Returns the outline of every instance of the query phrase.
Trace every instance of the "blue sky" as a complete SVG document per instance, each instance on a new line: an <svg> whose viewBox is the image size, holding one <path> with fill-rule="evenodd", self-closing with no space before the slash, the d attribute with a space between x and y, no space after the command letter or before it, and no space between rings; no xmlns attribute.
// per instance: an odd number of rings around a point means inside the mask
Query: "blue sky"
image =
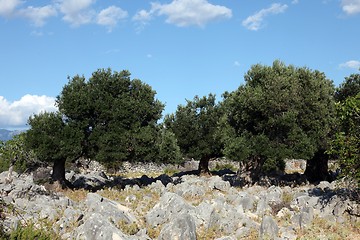
<svg viewBox="0 0 360 240"><path fill-rule="evenodd" d="M24 127L29 116L42 111L55 111L54 100L68 81L67 77L78 74L88 77L99 68L110 68L115 71L126 69L132 73L132 78L138 78L152 86L157 92L157 98L166 104L164 114L174 112L178 104L184 104L186 99L191 99L196 95L203 96L213 92L220 99L223 91L233 91L244 82L243 77L252 65L259 63L269 65L276 59L300 67L304 66L324 72L329 79L333 80L336 86L352 73L359 73L360 63L360 0L291 0L287 1L255 0L166 0L155 1L133 0L32 0L0 0L0 84L0 128L15 129Z"/></svg>

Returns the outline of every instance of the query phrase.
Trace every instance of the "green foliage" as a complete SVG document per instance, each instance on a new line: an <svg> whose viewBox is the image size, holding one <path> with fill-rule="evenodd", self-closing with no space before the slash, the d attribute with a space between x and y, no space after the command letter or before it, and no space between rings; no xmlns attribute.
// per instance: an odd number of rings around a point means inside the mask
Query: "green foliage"
<svg viewBox="0 0 360 240"><path fill-rule="evenodd" d="M339 125L339 130L336 134L334 139L332 142L331 147L329 152L337 156L339 160L342 173L346 175L350 176L354 178L360 183L360 90L357 95L352 97L347 97L344 101L337 103L337 110Z"/></svg>
<svg viewBox="0 0 360 240"><path fill-rule="evenodd" d="M74 159L80 155L81 150L79 142L77 140L77 135L80 135L72 126L64 121L61 113L48 113L46 112L30 117L28 122L31 127L26 133L25 140L27 147L34 150L39 160L49 162L57 161L65 159Z"/></svg>
<svg viewBox="0 0 360 240"><path fill-rule="evenodd" d="M110 167L117 167L123 160L134 161L150 161L157 155L156 142L158 133L157 124L164 106L161 102L155 99L156 92L152 90L150 86L137 79L131 80L129 71L113 72L109 69L99 69L87 80L82 76L77 76L70 78L68 83L63 88L61 94L57 97L58 113L42 113L29 118L29 124L32 128L28 131L27 140L30 148L34 150L41 161L58 161L66 159L73 160L79 157L89 158L100 161ZM119 164L113 162L119 160Z"/></svg>
<svg viewBox="0 0 360 240"><path fill-rule="evenodd" d="M39 229L34 226L34 224L30 224L26 226L19 226L14 230L11 232L8 239L13 240L27 240L31 239L44 240L50 240L61 239L54 232L48 229Z"/></svg>
<svg viewBox="0 0 360 240"><path fill-rule="evenodd" d="M159 150L158 159L163 163L168 163L179 164L183 162L183 159L181 153L180 148L178 145L177 140L175 135L172 131L165 128L164 128L159 131L160 136L158 146Z"/></svg>
<svg viewBox="0 0 360 240"><path fill-rule="evenodd" d="M335 95L335 99L338 101L344 101L349 97L353 97L357 95L360 91L360 74L351 74L350 76L345 78L344 82L336 89Z"/></svg>
<svg viewBox="0 0 360 240"><path fill-rule="evenodd" d="M317 149L326 146L329 132L332 125L333 115L333 98L334 88L332 82L326 78L323 73L305 68L297 68L291 65L287 66L279 61L275 61L272 66L254 65L245 76L246 85L241 85L236 91L226 94L223 105L225 116L221 121L222 131L222 140L225 144L224 151L225 156L235 160L246 162L255 160L263 172L281 170L284 166L283 159L287 157L308 159L312 157Z"/></svg>
<svg viewBox="0 0 360 240"><path fill-rule="evenodd" d="M182 153L187 157L198 159L215 157L221 155L221 144L216 134L218 121L219 121L221 114L219 107L215 101L215 95L210 94L201 98L195 96L193 101L187 100L187 105L179 105L175 114L166 116L165 121L165 126L172 131L175 135Z"/></svg>
<svg viewBox="0 0 360 240"><path fill-rule="evenodd" d="M14 171L20 173L24 172L27 168L31 168L33 166L37 164L36 159L34 154L32 150L27 150L25 144L25 133L20 134L15 136L10 140L5 142L0 142L0 172L8 170L12 163L14 167Z"/></svg>

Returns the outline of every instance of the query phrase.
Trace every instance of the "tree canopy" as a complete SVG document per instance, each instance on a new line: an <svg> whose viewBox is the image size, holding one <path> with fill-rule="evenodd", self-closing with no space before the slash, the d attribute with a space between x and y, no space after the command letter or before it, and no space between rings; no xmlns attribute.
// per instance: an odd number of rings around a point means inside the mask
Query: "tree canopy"
<svg viewBox="0 0 360 240"><path fill-rule="evenodd" d="M350 176L357 180L360 185L360 74L353 74L348 77L346 77L343 83L337 88L335 96L338 101L336 104L337 120L337 129L330 146L329 152L339 159L342 176Z"/></svg>
<svg viewBox="0 0 360 240"><path fill-rule="evenodd" d="M349 97L355 97L360 91L360 74L352 74L348 77L345 77L345 79L336 90L335 95L335 99L338 101L344 101Z"/></svg>
<svg viewBox="0 0 360 240"><path fill-rule="evenodd" d="M137 79L131 80L129 71L113 72L109 69L99 69L87 80L82 76L76 75L65 85L57 99L58 113L42 113L29 118L30 129L27 134L27 139L30 147L34 149L40 159L46 161L54 161L54 173L61 172L57 178L64 178L64 166L65 160L83 157L101 161L106 165L113 166L115 162L119 163L124 160L135 161L151 161L157 153L156 142L158 134L157 122L160 118L164 105L155 98L156 92L148 85Z"/></svg>
<svg viewBox="0 0 360 240"><path fill-rule="evenodd" d="M164 106L161 102L155 99L156 92L148 85L137 79L131 80L129 71L113 72L109 69L100 69L92 74L92 76L87 82L84 77L76 76L65 86L57 99L59 110L66 118L66 122L73 126L82 130L84 139L82 146L84 156L104 162L115 160L150 160L154 154L150 146L154 145L157 133L156 128L157 121L161 118L161 114Z"/></svg>
<svg viewBox="0 0 360 240"><path fill-rule="evenodd" d="M297 68L291 65L287 66L279 61L275 61L272 66L254 65L245 76L245 84L240 86L237 90L227 95L224 103L226 116L225 120L229 127L224 132L223 140L225 144L224 153L229 157L250 164L258 175L263 172L282 170L284 166L283 162L284 158L296 158L311 159L318 150L326 148L327 141L334 115L334 103L333 98L334 88L332 82L326 78L324 74L318 71L313 71L305 67Z"/></svg>
<svg viewBox="0 0 360 240"><path fill-rule="evenodd" d="M173 131L178 141L178 144L182 152L186 157L200 160L199 171L204 173L209 172L208 165L210 158L220 156L221 154L221 144L216 134L217 130L217 125L221 115L219 107L216 103L215 95L210 94L201 98L196 95L192 101L188 100L186 105L179 105L175 113L165 117L165 127Z"/></svg>

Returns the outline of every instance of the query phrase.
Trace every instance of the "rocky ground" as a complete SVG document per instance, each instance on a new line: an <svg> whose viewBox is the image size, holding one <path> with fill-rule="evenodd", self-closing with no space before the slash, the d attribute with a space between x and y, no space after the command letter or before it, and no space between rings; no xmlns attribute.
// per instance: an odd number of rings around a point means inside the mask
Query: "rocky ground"
<svg viewBox="0 0 360 240"><path fill-rule="evenodd" d="M55 185L51 185L43 181L49 169L44 169L28 174L14 174L11 182L7 181L8 172L0 173L0 183L2 215L2 225L5 230L13 229L20 224L34 224L35 228L50 227L60 239L117 239L132 240L159 239L216 239L220 240L245 239L360 239L360 206L357 202L359 195L344 186L344 181L322 182L316 185L304 184L295 187L292 183L279 186L271 185L263 186L255 185L243 187L233 186L235 174L230 171L220 171L221 176L201 177L189 174L192 167L196 167L196 162L190 162L182 172L171 176L161 173L161 169L169 172L168 166L145 166L142 170L147 170L147 175L137 176L129 176L129 171L141 172L141 168L134 170L131 165L126 165L121 175L111 177L104 173L100 165L96 165L76 173L72 171L67 173L67 177L79 190L63 190ZM303 169L303 164L297 162L293 164Z"/></svg>

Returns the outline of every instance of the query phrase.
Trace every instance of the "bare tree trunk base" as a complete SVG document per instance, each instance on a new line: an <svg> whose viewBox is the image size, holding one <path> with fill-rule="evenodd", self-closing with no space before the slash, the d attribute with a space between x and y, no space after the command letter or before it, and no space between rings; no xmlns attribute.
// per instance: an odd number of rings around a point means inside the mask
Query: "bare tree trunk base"
<svg viewBox="0 0 360 240"><path fill-rule="evenodd" d="M198 171L198 175L203 176L211 176L211 174L209 168L209 160L211 160L207 157L203 157L205 158L201 158L199 164Z"/></svg>
<svg viewBox="0 0 360 240"><path fill-rule="evenodd" d="M72 184L65 178L65 158L64 160L60 160L54 161L52 177L53 183L57 182L62 188L62 189L69 188L73 188Z"/></svg>
<svg viewBox="0 0 360 240"><path fill-rule="evenodd" d="M304 174L307 178L308 181L314 183L312 182L326 181L330 180L330 176L328 170L328 165L329 155L325 153L325 150L318 150L320 151L316 152L313 158L307 161L307 165Z"/></svg>

